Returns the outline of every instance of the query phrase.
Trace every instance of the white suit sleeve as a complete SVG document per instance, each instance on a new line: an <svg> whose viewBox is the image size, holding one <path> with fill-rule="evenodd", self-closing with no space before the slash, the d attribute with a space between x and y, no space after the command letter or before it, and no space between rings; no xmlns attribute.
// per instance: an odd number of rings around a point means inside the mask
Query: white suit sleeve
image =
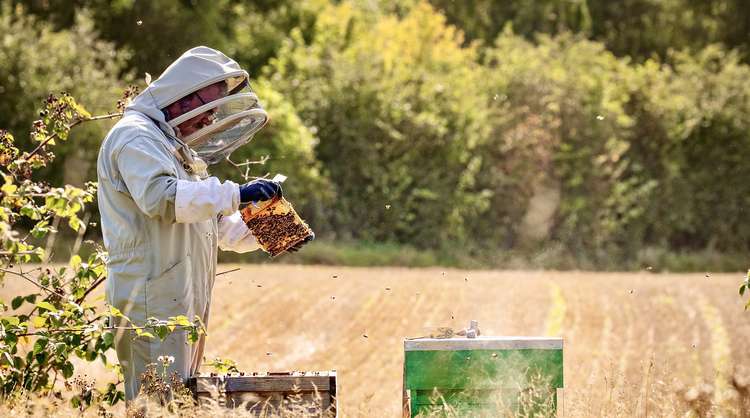
<svg viewBox="0 0 750 418"><path fill-rule="evenodd" d="M219 247L223 250L236 251L234 252L243 253L259 249L260 247L252 233L243 221L239 212L235 211L232 215L222 217L219 221L218 225Z"/></svg>
<svg viewBox="0 0 750 418"><path fill-rule="evenodd" d="M175 213L176 221L182 223L189 223L202 221L214 218L219 214L229 215L237 211L239 204L239 185L230 181L221 182L215 176L200 181L176 180Z"/></svg>

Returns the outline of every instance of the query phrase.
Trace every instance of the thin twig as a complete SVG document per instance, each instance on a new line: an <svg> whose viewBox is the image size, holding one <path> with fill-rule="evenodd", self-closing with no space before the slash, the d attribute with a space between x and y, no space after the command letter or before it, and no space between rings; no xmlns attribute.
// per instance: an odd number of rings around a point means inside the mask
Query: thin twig
<svg viewBox="0 0 750 418"><path fill-rule="evenodd" d="M91 212L86 212L77 232L77 236L71 253L71 257L79 252L82 242L84 236L88 228L88 224L91 217Z"/></svg>
<svg viewBox="0 0 750 418"><path fill-rule="evenodd" d="M238 168L250 165L263 165L270 159L270 155L265 155L259 160L245 160L245 162L241 163L236 163L232 161L229 157L226 157L226 160L232 165L237 168Z"/></svg>
<svg viewBox="0 0 750 418"><path fill-rule="evenodd" d="M59 216L55 215L52 222L51 229L47 238L45 249L45 257L42 263L47 264L51 259L54 252L54 245L56 240L60 218Z"/></svg>
<svg viewBox="0 0 750 418"><path fill-rule="evenodd" d="M111 114L99 115L81 119L77 119L68 126L67 129L68 131L79 124L83 122L111 119L118 117L122 117L123 113L109 113ZM29 154L26 158L27 160L31 157L36 154L47 144L54 139L58 137L58 133L56 132L49 136L43 141L33 150Z"/></svg>
<svg viewBox="0 0 750 418"><path fill-rule="evenodd" d="M21 251L17 252L7 251L0 251L0 256L20 255L34 255L38 253L35 251Z"/></svg>
<svg viewBox="0 0 750 418"><path fill-rule="evenodd" d="M81 297L76 300L76 303L79 304L83 302L87 296L101 284L106 278L106 276L99 278L94 284L87 289Z"/></svg>
<svg viewBox="0 0 750 418"><path fill-rule="evenodd" d="M52 384L49 386L53 388L54 388L56 382L58 377L58 372L59 371L55 370L54 379L53 377ZM48 398L51 398L54 391L50 390L48 394Z"/></svg>
<svg viewBox="0 0 750 418"><path fill-rule="evenodd" d="M101 330L142 330L154 327L150 326L125 326L123 327L103 327L94 329L88 328L70 328L38 329L34 332L15 335L18 337L42 335L51 333L72 332L81 332ZM186 329L200 327L197 325L168 325L174 327L174 329Z"/></svg>
<svg viewBox="0 0 750 418"><path fill-rule="evenodd" d="M241 268L236 268L227 271L221 272L216 274L216 276L220 276L221 275L230 273L241 270Z"/></svg>
<svg viewBox="0 0 750 418"><path fill-rule="evenodd" d="M38 267L33 269L32 270L25 273L22 272L22 266L19 266L19 270L21 270L22 274L29 274L36 271L41 271L42 269L42 267ZM38 308L37 304L36 306L35 304L29 313L28 312L28 317L31 317ZM44 299L45 301L49 299L49 296Z"/></svg>
<svg viewBox="0 0 750 418"><path fill-rule="evenodd" d="M36 267L31 270L24 272L23 269L23 265L19 265L19 270L20 274L28 275L34 272L41 271L42 269L42 267Z"/></svg>
<svg viewBox="0 0 750 418"><path fill-rule="evenodd" d="M111 119L123 116L123 112L116 112L114 113L109 113L107 114L94 116L81 120L82 122L95 121L109 119Z"/></svg>
<svg viewBox="0 0 750 418"><path fill-rule="evenodd" d="M246 160L242 163L234 163L227 155L226 159L230 164L241 171L244 166L244 171L241 175L245 181L251 178L250 173L250 169L252 165L263 165L270 159L270 155L265 155L259 160L251 161L253 160Z"/></svg>
<svg viewBox="0 0 750 418"><path fill-rule="evenodd" d="M8 273L16 275L21 277L40 288L65 300L65 296L46 286L45 286L30 278L25 274L19 273L8 269L0 268L0 272Z"/></svg>

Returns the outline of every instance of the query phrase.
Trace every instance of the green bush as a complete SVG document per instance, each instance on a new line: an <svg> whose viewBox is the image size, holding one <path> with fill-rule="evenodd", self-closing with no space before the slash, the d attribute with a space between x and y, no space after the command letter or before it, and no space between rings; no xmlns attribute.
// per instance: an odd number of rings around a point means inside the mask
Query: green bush
<svg viewBox="0 0 750 418"><path fill-rule="evenodd" d="M479 177L494 194L489 217L478 225L476 236L496 225L503 227L501 237L507 248L522 248L524 217L530 209L529 199L546 188L560 191L548 233L539 238L546 243L561 242L569 255L583 265L621 264L634 258L642 246L654 245L679 251L709 249L745 251L750 238L737 215L747 203L745 158L749 149L747 120L748 88L742 80L748 79L750 67L740 64L737 56L712 45L694 56L687 53L674 54L667 63L651 60L637 66L606 51L603 45L567 34L551 38L542 35L534 44L508 31L500 35L487 55L488 76L495 94L489 105L493 109L492 134L482 152L485 157Z"/></svg>
<svg viewBox="0 0 750 418"><path fill-rule="evenodd" d="M535 45L507 30L497 38L494 48L487 55L488 78L494 95L489 104L493 110L492 135L486 146L482 178L493 192L492 215L479 225L478 233L488 230L492 224L506 225L505 239L513 246L523 245L529 234L524 229L524 217L530 209L530 200L548 190L560 200L548 202L552 207L548 230L540 239L560 241L574 254L598 257L597 250L611 254L613 245L626 239L629 225L641 216L639 201L653 186L650 182L628 172L631 162L626 156L631 128L636 122L627 111L634 71L624 61L607 52L602 45L568 34L552 38L542 35Z"/></svg>
<svg viewBox="0 0 750 418"><path fill-rule="evenodd" d="M249 175L287 173L286 194L319 235L332 241L375 243L424 251L449 262L500 266L521 263L569 268L636 268L644 253L664 252L664 263L688 265L685 254L727 254L727 264L703 256L711 265L732 266L735 255L750 250L750 229L741 216L748 204L750 91L746 49L731 50L710 40L742 47L743 12L737 1L729 0L715 10L695 2L636 0L605 8L601 2L488 2L319 0L215 4L170 2L150 3L116 1L108 10L97 0L88 13L56 4L28 2L31 12L54 23L34 20L3 2L0 26L5 34L0 50L0 124L21 133L35 117L34 106L50 90L70 90L97 113L111 103L129 77L127 67L156 74L185 48L204 41L223 49L253 71L254 86L272 120L251 144L232 155L236 163L270 156L264 165L251 165ZM76 131L78 146L60 145L57 162L42 170L49 180L79 183L91 177L97 148L108 127L90 125ZM241 182L244 173L226 163L213 172ZM189 22L206 29L197 34L184 33ZM115 45L98 40L93 24ZM613 31L607 25L639 29Z"/></svg>
<svg viewBox="0 0 750 418"><path fill-rule="evenodd" d="M475 150L485 133L484 102L481 90L481 73L474 48L462 48L463 37L426 3L421 3L402 18L367 14L349 2L323 10L316 23L314 39L308 44L297 31L265 72L274 85L293 102L305 124L315 131L321 140L315 151L335 189L336 201L327 214L338 236L345 238L409 243L417 247L438 247L464 241L465 220L486 205L486 195L467 193L474 185L477 166Z"/></svg>
<svg viewBox="0 0 750 418"><path fill-rule="evenodd" d="M750 88L746 81L750 78L750 67L739 62L738 54L711 45L696 54L676 53L665 64L647 63L639 69L641 78L637 103L638 118L633 143L646 172L658 182L659 189L651 201L644 204L649 210L650 225L644 238L648 243L679 250L695 250L706 249L729 253L750 250L750 229L741 216L750 201L750 188L747 181L750 169L746 163L750 157Z"/></svg>
<svg viewBox="0 0 750 418"><path fill-rule="evenodd" d="M90 15L80 13L75 24L70 30L55 31L51 24L28 16L21 7L12 8L4 2L0 6L0 31L3 40L0 46L0 81L0 126L16 133L16 141L22 146L30 145L30 138L26 135L32 122L39 117L37 113L38 104L51 92L65 91L75 96L93 112L100 113L112 110L130 76L120 74L129 55L125 52L116 50L112 44L98 39ZM86 124L75 131L76 143L65 143L56 149L57 161L43 172L50 182L66 182L79 185L95 177L95 162L99 144L104 137L111 123ZM76 168L66 170L66 166Z"/></svg>
<svg viewBox="0 0 750 418"><path fill-rule="evenodd" d="M746 61L750 58L747 35L750 30L750 11L745 0L695 1L691 0L622 0L614 2L605 0L548 0L531 2L526 0L467 0L463 1L445 0L430 0L431 4L446 14L448 21L465 31L469 39L478 39L490 46L506 24L511 24L516 33L530 40L540 33L554 35L569 31L582 34L591 40L603 43L608 50L619 56L629 56L636 60L641 61L657 56L665 57L670 51L688 48L699 50L713 43L722 43L728 47L742 50Z"/></svg>
<svg viewBox="0 0 750 418"><path fill-rule="evenodd" d="M296 29L304 39L310 39L318 14L328 5L328 0L265 0L235 4L232 9L233 21L231 28L231 40L228 44L225 52L243 65L253 77L260 73L260 69L276 56L285 40L288 39L290 31Z"/></svg>
<svg viewBox="0 0 750 418"><path fill-rule="evenodd" d="M258 176L273 175L280 173L290 177L283 185L284 195L295 207L299 214L319 230L327 225L323 209L333 204L331 186L321 172L321 165L315 158L314 149L319 139L301 121L294 107L279 93L273 89L268 81L261 79L251 85L271 118L266 127L248 144L238 149L230 157L237 164L242 164L246 161L265 163L239 167L234 167L226 161L212 168L211 173L222 178L227 178L239 183L246 181L243 175Z"/></svg>

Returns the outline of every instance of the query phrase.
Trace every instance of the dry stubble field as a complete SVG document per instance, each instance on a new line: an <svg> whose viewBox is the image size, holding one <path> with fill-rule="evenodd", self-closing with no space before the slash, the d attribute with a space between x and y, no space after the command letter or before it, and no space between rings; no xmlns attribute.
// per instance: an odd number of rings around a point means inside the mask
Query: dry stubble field
<svg viewBox="0 0 750 418"><path fill-rule="evenodd" d="M240 271L217 277L206 355L232 357L244 371L337 369L340 382L339 403L346 416L398 416L400 409L404 337L424 336L441 326L464 328L470 319L477 319L484 335L559 335L564 337L566 416L593 416L680 415L686 405L680 400L693 397L699 384L711 385L713 392L700 394L732 416L740 404L732 382L750 377L739 365L750 365L750 313L745 313L737 291L741 275L492 271L465 271L440 269L360 268L265 265L243 266Z"/></svg>
<svg viewBox="0 0 750 418"><path fill-rule="evenodd" d="M394 417L400 414L403 350L403 338L428 335L438 327L464 328L470 319L477 319L484 335L559 335L564 337L565 416L682 416L688 407L685 398L711 402L723 416L740 416L741 394L734 389L750 376L750 347L750 312L745 313L737 291L741 274L675 274L495 271L467 271L443 269L363 268L272 265L242 265L241 270L217 277L209 326L206 358L218 356L234 359L242 371L320 370L337 369L339 378L339 406L343 416ZM238 266L221 265L221 272ZM5 298L13 286L3 289Z"/></svg>

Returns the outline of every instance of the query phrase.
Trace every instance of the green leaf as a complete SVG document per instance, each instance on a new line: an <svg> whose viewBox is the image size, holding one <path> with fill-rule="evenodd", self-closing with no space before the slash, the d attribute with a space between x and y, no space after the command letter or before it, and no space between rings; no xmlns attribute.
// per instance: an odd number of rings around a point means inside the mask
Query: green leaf
<svg viewBox="0 0 750 418"><path fill-rule="evenodd" d="M114 334L110 332L104 332L101 337L104 342L108 348L112 346L114 342Z"/></svg>
<svg viewBox="0 0 750 418"><path fill-rule="evenodd" d="M48 302L44 301L40 302L39 302L35 305L38 306L40 308L45 309L51 311L55 311L57 310L53 305Z"/></svg>
<svg viewBox="0 0 750 418"><path fill-rule="evenodd" d="M42 328L45 326L47 318L40 316L36 316L32 318L32 324L36 329Z"/></svg>
<svg viewBox="0 0 750 418"><path fill-rule="evenodd" d="M40 218L38 211L36 211L34 207L28 204L20 208L20 214L29 218L33 220L39 220Z"/></svg>
<svg viewBox="0 0 750 418"><path fill-rule="evenodd" d="M68 361L67 361L63 364L62 368L62 371L63 375L66 379L72 377L74 372L74 367L72 363Z"/></svg>
<svg viewBox="0 0 750 418"><path fill-rule="evenodd" d="M200 335L197 327L193 327L189 329L188 338L189 343L193 344L197 342L198 342Z"/></svg>
<svg viewBox="0 0 750 418"><path fill-rule="evenodd" d="M67 355L69 351L68 347L66 343L60 343L56 345L55 354L55 355L59 357L63 357Z"/></svg>
<svg viewBox="0 0 750 418"><path fill-rule="evenodd" d="M0 189L5 195L11 195L15 193L18 188L14 183L13 185L13 180L12 176L6 175L3 177L5 178L5 182L4 184Z"/></svg>
<svg viewBox="0 0 750 418"><path fill-rule="evenodd" d="M122 312L118 309L112 306L109 306L109 310L110 314L111 315L115 317L121 317L123 316Z"/></svg>
<svg viewBox="0 0 750 418"><path fill-rule="evenodd" d="M25 300L25 297L23 296L16 296L12 301L11 306L13 310L17 309L22 305Z"/></svg>
<svg viewBox="0 0 750 418"><path fill-rule="evenodd" d="M45 351L42 351L34 355L35 360L41 365L47 363L47 362L49 358L49 354ZM46 375L42 374L42 378L48 377Z"/></svg>
<svg viewBox="0 0 750 418"><path fill-rule="evenodd" d="M124 392L118 391L116 385L112 383L109 383L105 392L103 395L103 399L107 404L112 405L121 400L125 401L124 400Z"/></svg>
<svg viewBox="0 0 750 418"><path fill-rule="evenodd" d="M80 227L81 223L80 219L76 216L72 214L68 220L68 223L69 227L75 231L78 231Z"/></svg>
<svg viewBox="0 0 750 418"><path fill-rule="evenodd" d="M73 270L78 270L82 264L82 260L80 256L78 255L73 255L70 260L69 264Z"/></svg>
<svg viewBox="0 0 750 418"><path fill-rule="evenodd" d="M167 325L158 325L153 327L154 332L155 332L160 339L163 340L169 335L170 331Z"/></svg>
<svg viewBox="0 0 750 418"><path fill-rule="evenodd" d="M146 331L144 331L141 329L136 329L136 335L139 337L149 338L151 339L155 338L154 335Z"/></svg>
<svg viewBox="0 0 750 418"><path fill-rule="evenodd" d="M37 238L40 238L46 235L51 229L47 220L42 220L38 222L37 222L31 232L32 235Z"/></svg>
<svg viewBox="0 0 750 418"><path fill-rule="evenodd" d="M182 315L181 315L173 317L169 317L170 322L174 324L174 325L183 326L188 327L186 326L191 326L192 324L189 319L186 316Z"/></svg>
<svg viewBox="0 0 750 418"><path fill-rule="evenodd" d="M34 345L33 350L34 355L41 353L44 350L48 343L48 339L44 337L39 337L36 341Z"/></svg>
<svg viewBox="0 0 750 418"><path fill-rule="evenodd" d="M2 320L8 323L8 324L16 326L19 325L20 321L19 317L11 316L9 317L3 317Z"/></svg>
<svg viewBox="0 0 750 418"><path fill-rule="evenodd" d="M97 278L103 276L106 272L106 265L104 264L98 264L91 268L91 271L95 274Z"/></svg>
<svg viewBox="0 0 750 418"><path fill-rule="evenodd" d="M739 294L740 296L744 296L744 295L746 288L747 285L746 284L742 284L739 289Z"/></svg>

